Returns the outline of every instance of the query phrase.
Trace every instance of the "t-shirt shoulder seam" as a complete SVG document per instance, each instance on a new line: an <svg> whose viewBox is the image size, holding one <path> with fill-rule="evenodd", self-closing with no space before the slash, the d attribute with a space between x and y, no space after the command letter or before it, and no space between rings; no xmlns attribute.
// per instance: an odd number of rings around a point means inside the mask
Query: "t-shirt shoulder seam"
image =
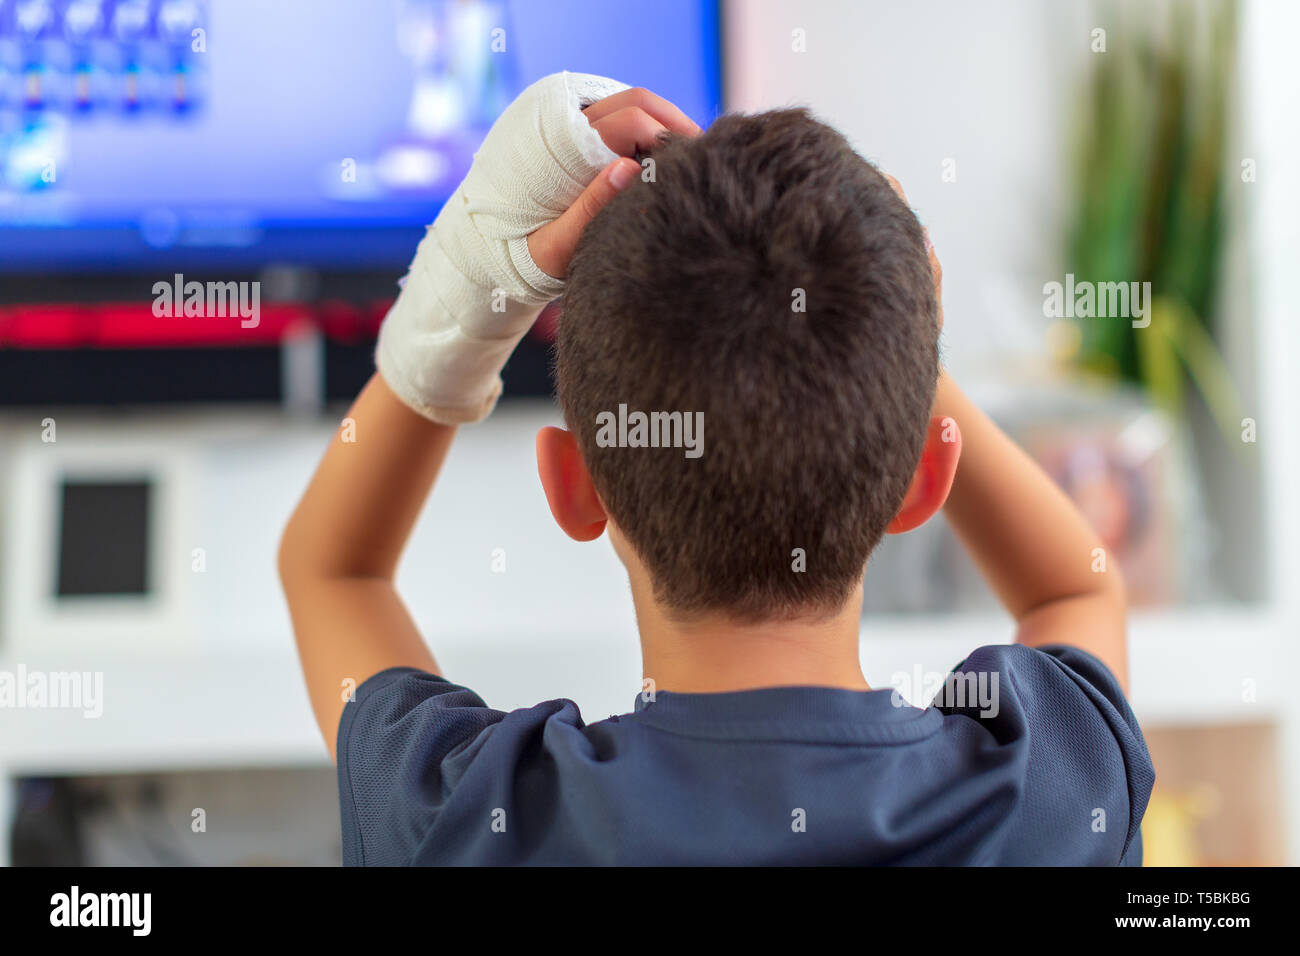
<svg viewBox="0 0 1300 956"><path fill-rule="evenodd" d="M926 740L938 730L932 731L906 739L896 740L836 740L770 735L760 735L750 736L697 732L668 727L646 720L637 720L637 724L645 728L685 739L734 743L773 744L788 744L842 747L886 747L910 745Z"/></svg>

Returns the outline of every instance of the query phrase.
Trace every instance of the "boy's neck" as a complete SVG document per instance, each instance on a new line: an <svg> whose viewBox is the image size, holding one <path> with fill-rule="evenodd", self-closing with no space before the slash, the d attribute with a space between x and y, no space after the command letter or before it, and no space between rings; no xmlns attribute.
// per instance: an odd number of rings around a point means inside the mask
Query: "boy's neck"
<svg viewBox="0 0 1300 956"><path fill-rule="evenodd" d="M820 686L859 690L870 690L861 670L859 655L859 628L861 596L859 592L836 616L819 620L800 619L743 625L721 618L708 617L686 623L668 618L654 602L635 596L643 659L643 678L653 680L655 689L683 693L713 693L783 686Z"/></svg>

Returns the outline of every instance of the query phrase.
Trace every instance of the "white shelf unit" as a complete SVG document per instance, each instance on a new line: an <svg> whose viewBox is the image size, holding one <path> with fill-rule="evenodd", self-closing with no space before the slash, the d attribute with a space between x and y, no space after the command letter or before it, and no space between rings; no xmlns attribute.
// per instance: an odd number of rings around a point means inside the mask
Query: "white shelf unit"
<svg viewBox="0 0 1300 956"><path fill-rule="evenodd" d="M97 642L94 632L35 649L16 639L9 602L0 670L103 673L103 715L91 719L74 710L0 709L0 781L26 776L325 764L325 750L313 723L272 561L280 527L330 435L328 426L304 426L285 416L216 412L133 419L59 417L59 445L111 441L129 447L142 435L167 436L166 453L185 463L168 474L189 476L190 487L172 489L207 555L207 571L187 575L170 611L187 624L170 642ZM629 709L641 685L635 623L620 566L607 543L575 544L553 526L535 473L532 438L538 428L559 418L548 403L505 405L486 425L464 430L403 562L399 583L448 676L477 689L491 705L508 710L553 697L572 697L591 721ZM1131 663L1134 707L1144 722L1199 724L1267 719L1287 723L1296 717L1283 686L1289 622L1276 606L1196 608L1133 614ZM896 671L943 672L979 645L1011 640L1010 621L997 615L869 617L863 624L863 669L875 686L887 685ZM10 476L52 449L14 435L35 429L15 419L9 428ZM506 574L491 571L492 549L506 548ZM10 497L8 520L31 503ZM1244 680L1255 681L1254 701L1243 701ZM5 566L22 556L7 552ZM189 564L188 546L177 557Z"/></svg>
<svg viewBox="0 0 1300 956"><path fill-rule="evenodd" d="M285 638L274 648L248 652L166 653L132 658L121 654L26 655L21 659L29 671L101 671L105 688L103 716L91 719L74 710L17 709L6 713L2 760L12 775L85 774L251 766L305 765L326 762L324 748L312 718L295 657ZM1218 609L1135 616L1131 634L1132 704L1142 720L1166 725L1247 722L1284 719L1287 701L1283 674L1272 672L1283 641L1276 622L1249 611ZM531 628L523 609L514 635L450 634L433 644L449 676L480 691L490 704L506 710L560 695L577 699L589 721L629 709L640 686L635 634L624 625L604 631ZM863 634L864 669L875 686L887 686L895 671L943 673L980 645L1008 641L1009 625L997 619L917 618L869 620ZM1254 700L1242 700L1241 683L1260 680ZM0 656L0 670L13 669L20 661ZM1224 652L1228 635L1235 647Z"/></svg>

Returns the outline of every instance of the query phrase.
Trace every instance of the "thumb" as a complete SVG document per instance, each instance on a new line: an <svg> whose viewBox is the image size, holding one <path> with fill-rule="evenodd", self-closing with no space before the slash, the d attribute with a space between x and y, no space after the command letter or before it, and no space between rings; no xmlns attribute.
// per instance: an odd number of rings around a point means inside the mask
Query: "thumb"
<svg viewBox="0 0 1300 956"><path fill-rule="evenodd" d="M564 213L528 237L529 252L537 266L553 277L562 278L576 249L582 233L587 225L612 198L634 182L640 167L633 158L622 157L612 162L602 170Z"/></svg>

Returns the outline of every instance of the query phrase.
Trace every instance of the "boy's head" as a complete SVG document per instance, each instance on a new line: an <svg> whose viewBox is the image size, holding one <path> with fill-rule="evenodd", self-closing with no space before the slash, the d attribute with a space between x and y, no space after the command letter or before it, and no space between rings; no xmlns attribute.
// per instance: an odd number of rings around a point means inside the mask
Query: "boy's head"
<svg viewBox="0 0 1300 956"><path fill-rule="evenodd" d="M557 391L572 438L543 435L538 444L542 477L556 518L575 538L597 537L609 518L624 558L642 564L661 608L678 618L716 612L741 621L832 614L841 608L860 583L868 555L899 515L927 441L938 367L936 298L921 226L885 178L854 152L842 135L798 109L724 117L697 138L671 140L656 150L641 180L613 199L591 222L571 263L557 343ZM626 413L680 412L661 437L680 436L672 427L703 422L696 450L614 443L621 405Z"/></svg>

